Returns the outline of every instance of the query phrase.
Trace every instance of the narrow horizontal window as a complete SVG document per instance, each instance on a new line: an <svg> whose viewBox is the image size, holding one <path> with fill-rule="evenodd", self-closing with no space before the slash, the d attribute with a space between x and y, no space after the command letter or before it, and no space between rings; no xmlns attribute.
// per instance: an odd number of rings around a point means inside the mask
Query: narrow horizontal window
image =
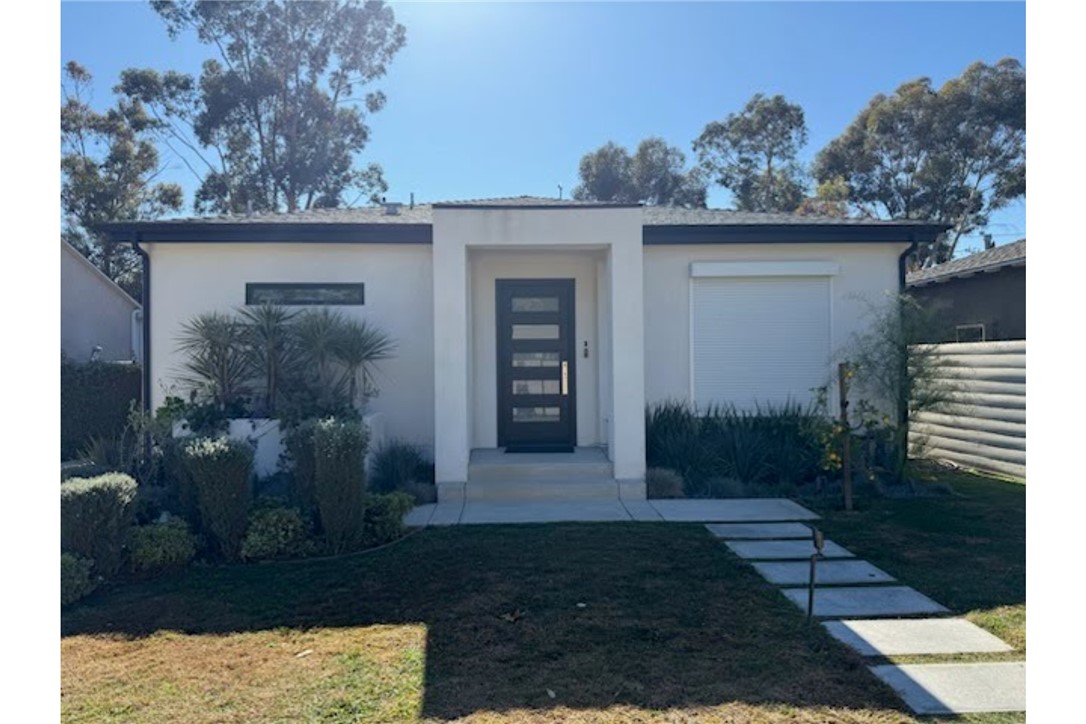
<svg viewBox="0 0 1086 724"><path fill-rule="evenodd" d="M558 367L560 363L560 353L556 352L514 352L512 355L512 367Z"/></svg>
<svg viewBox="0 0 1086 724"><path fill-rule="evenodd" d="M555 340L559 339L559 326L555 324L514 324L512 327L512 340Z"/></svg>
<svg viewBox="0 0 1086 724"><path fill-rule="evenodd" d="M514 407L512 417L514 423L555 423L560 421L560 407Z"/></svg>
<svg viewBox="0 0 1086 724"><path fill-rule="evenodd" d="M513 380L513 395L556 395L560 394L560 381L556 379L546 379L542 380Z"/></svg>
<svg viewBox="0 0 1086 724"><path fill-rule="evenodd" d="M274 304L294 306L303 305L364 305L364 283L246 283L246 305Z"/></svg>
<svg viewBox="0 0 1086 724"><path fill-rule="evenodd" d="M557 297L513 297L511 307L513 312L555 312L559 311L559 301Z"/></svg>

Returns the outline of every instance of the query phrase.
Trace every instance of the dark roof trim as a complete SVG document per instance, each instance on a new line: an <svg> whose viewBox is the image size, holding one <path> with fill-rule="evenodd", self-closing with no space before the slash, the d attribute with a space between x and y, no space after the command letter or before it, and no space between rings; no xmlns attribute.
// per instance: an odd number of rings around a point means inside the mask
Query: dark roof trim
<svg viewBox="0 0 1086 724"><path fill-rule="evenodd" d="M806 225L792 224L770 225L675 225L643 226L643 245L771 243L854 243L893 242L910 243L915 239L921 242L932 241L949 227L940 225L921 225L917 224L897 225L884 223L876 225L842 224L829 224L822 223Z"/></svg>
<svg viewBox="0 0 1086 724"><path fill-rule="evenodd" d="M117 241L131 241L138 232L144 243L333 243L356 244L433 244L432 224L284 223L247 222L243 223L159 222L122 222L99 225L98 229ZM793 224L769 225L648 225L643 227L643 245L654 245L768 243L834 243L911 242L914 237L921 242L932 241L948 227L938 225L890 225L822 224L805 225ZM572 206L568 208L602 208L589 206ZM533 208L550 209L556 206L540 206ZM506 209L510 206L494 206L489 208ZM466 208L461 205L446 208Z"/></svg>
<svg viewBox="0 0 1086 724"><path fill-rule="evenodd" d="M447 202L431 204L432 209L497 210L534 210L567 209L605 209L640 208L644 205L640 203L617 203L603 202L581 203L494 203Z"/></svg>
<svg viewBox="0 0 1086 724"><path fill-rule="evenodd" d="M116 223L99 225L98 229L116 240L129 240L138 232L146 243L329 243L364 244L432 244L432 224L389 224L323 223L268 223L254 222L238 223L162 222L138 223Z"/></svg>

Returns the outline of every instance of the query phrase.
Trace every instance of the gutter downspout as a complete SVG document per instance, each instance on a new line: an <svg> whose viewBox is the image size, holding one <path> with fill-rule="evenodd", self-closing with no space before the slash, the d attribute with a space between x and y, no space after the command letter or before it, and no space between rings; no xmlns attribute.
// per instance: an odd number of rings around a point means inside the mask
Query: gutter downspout
<svg viewBox="0 0 1086 724"><path fill-rule="evenodd" d="M142 312L142 410L147 413L151 413L151 363L150 328L151 312L150 304L151 280L151 266L149 254L140 246L142 242L142 233L136 232L130 239L133 248L141 258L143 279L141 296Z"/></svg>
<svg viewBox="0 0 1086 724"><path fill-rule="evenodd" d="M901 254L898 261L899 273L899 293L904 293L906 288L906 264L908 257L917 251L919 244L916 233L910 233L910 245Z"/></svg>

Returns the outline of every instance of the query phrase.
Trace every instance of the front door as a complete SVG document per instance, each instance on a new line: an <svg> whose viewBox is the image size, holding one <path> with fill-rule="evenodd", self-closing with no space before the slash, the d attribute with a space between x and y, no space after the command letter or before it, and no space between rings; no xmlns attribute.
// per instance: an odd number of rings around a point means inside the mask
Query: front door
<svg viewBox="0 0 1086 724"><path fill-rule="evenodd" d="M498 445L506 448L507 452L528 451L572 451L576 438L575 420L574 279L545 279L541 280L496 280L498 419Z"/></svg>

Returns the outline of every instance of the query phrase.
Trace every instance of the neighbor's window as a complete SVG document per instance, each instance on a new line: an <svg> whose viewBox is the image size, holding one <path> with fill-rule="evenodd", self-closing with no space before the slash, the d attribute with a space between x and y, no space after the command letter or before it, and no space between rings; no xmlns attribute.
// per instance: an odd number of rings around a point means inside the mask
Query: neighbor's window
<svg viewBox="0 0 1086 724"><path fill-rule="evenodd" d="M246 283L246 305L272 304L279 305L364 305L364 284L360 283Z"/></svg>
<svg viewBox="0 0 1086 724"><path fill-rule="evenodd" d="M956 326L956 342L981 342L986 341L986 332L984 324L970 324L968 325L960 325Z"/></svg>

